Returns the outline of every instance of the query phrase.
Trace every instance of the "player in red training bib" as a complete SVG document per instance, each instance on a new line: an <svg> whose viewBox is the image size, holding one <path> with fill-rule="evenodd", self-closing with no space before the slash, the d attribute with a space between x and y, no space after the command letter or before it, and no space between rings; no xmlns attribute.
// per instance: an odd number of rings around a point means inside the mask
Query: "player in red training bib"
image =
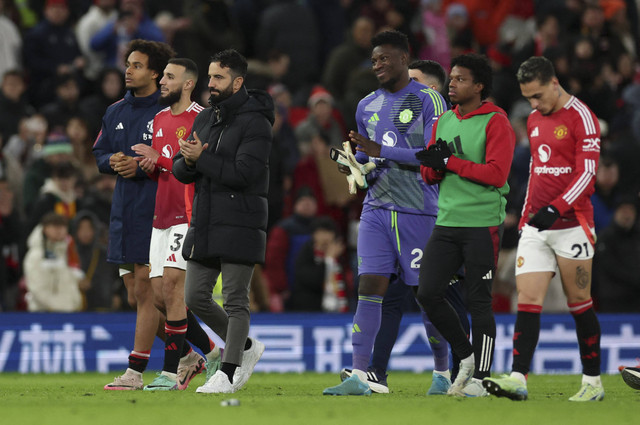
<svg viewBox="0 0 640 425"><path fill-rule="evenodd" d="M575 322L583 372L582 385L578 393L568 399L572 402L603 400L604 392L600 376L600 325L593 308L591 296L591 281L594 240L593 208L589 198L593 193L600 149L600 128L596 117L586 105L568 93L560 86L551 62L543 57L531 57L520 66L517 76L523 96L529 101L534 111L529 115L527 127L531 151L530 177L520 225L521 233L517 251L516 278L518 297L518 308L513 340L513 362L510 376L502 378L485 378L482 384L490 393L521 401L528 397L526 381L540 332L540 316L544 299L555 270L559 269L569 308Z"/></svg>
<svg viewBox="0 0 640 425"><path fill-rule="evenodd" d="M160 104L169 105L154 117L152 147L141 143L132 147L139 156L140 167L158 182L150 248L150 276L157 306L166 313L165 335L165 354L163 370L153 382L143 389L150 391L160 391L186 388L193 377L205 369L205 360L192 349L181 362L180 356L186 338L205 353L207 371L213 373L220 363L220 350L208 337L193 314L185 309L184 289L186 262L182 255L182 246L190 221L189 213L193 197L193 184L186 185L176 180L172 173L172 158L179 150L179 140L189 136L194 119L204 108L190 100L199 74L196 65L191 59L178 58L170 60L160 81L161 91Z"/></svg>

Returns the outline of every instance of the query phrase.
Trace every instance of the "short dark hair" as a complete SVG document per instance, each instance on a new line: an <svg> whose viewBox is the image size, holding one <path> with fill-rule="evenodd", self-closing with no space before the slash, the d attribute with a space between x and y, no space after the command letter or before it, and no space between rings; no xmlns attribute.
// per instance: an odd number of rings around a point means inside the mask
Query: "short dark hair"
<svg viewBox="0 0 640 425"><path fill-rule="evenodd" d="M394 30L390 30L388 31L384 31L374 36L371 41L373 48L382 45L388 44L401 50L404 52L409 53L409 44L407 35L401 32Z"/></svg>
<svg viewBox="0 0 640 425"><path fill-rule="evenodd" d="M54 212L49 212L43 216L40 222L43 227L50 225L55 226L61 226L68 227L69 223L68 218L64 216Z"/></svg>
<svg viewBox="0 0 640 425"><path fill-rule="evenodd" d="M171 46L166 43L139 39L135 39L130 42L124 58L126 61L132 52L137 51L148 56L148 68L156 72L158 76L156 79L157 86L163 75L163 72L170 58L175 57L176 53Z"/></svg>
<svg viewBox="0 0 640 425"><path fill-rule="evenodd" d="M222 68L229 68L233 77L235 78L240 77L246 77L248 67L246 58L244 56L234 49L229 49L218 52L210 58L210 63L218 62Z"/></svg>
<svg viewBox="0 0 640 425"><path fill-rule="evenodd" d="M168 61L168 64L173 64L184 67L186 72L192 75L195 83L198 78L198 68L196 63L192 60L188 58L173 58Z"/></svg>
<svg viewBox="0 0 640 425"><path fill-rule="evenodd" d="M21 78L24 82L25 76L24 72L18 69L11 69L6 71L5 71L2 77L3 80L8 77L13 76Z"/></svg>
<svg viewBox="0 0 640 425"><path fill-rule="evenodd" d="M67 178L77 176L77 169L73 163L69 161L62 161L64 162L57 163L52 166L51 175L52 177L61 178Z"/></svg>
<svg viewBox="0 0 640 425"><path fill-rule="evenodd" d="M547 58L540 56L531 57L521 64L517 72L516 77L520 84L525 84L537 80L542 84L547 84L553 78L556 76L552 62Z"/></svg>
<svg viewBox="0 0 640 425"><path fill-rule="evenodd" d="M492 79L493 79L491 66L486 56L473 53L460 55L452 59L451 64L451 68L458 66L466 68L470 70L473 76L473 82L483 84L483 88L481 92L481 99L483 100L490 96L492 88Z"/></svg>
<svg viewBox="0 0 640 425"><path fill-rule="evenodd" d="M339 232L338 227L335 222L331 217L327 216L320 216L315 218L312 225L313 231L322 230L333 232L337 236Z"/></svg>
<svg viewBox="0 0 640 425"><path fill-rule="evenodd" d="M410 69L416 69L425 74L436 78L440 86L444 88L447 79L445 70L438 62L431 60L417 60L410 63L408 67Z"/></svg>

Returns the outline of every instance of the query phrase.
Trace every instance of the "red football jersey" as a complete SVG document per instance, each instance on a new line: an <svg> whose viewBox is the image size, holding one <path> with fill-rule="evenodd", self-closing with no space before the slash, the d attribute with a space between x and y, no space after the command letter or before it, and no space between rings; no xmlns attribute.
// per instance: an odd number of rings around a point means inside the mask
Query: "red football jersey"
<svg viewBox="0 0 640 425"><path fill-rule="evenodd" d="M563 229L580 225L593 227L593 207L589 198L594 193L595 177L600 151L600 128L596 116L584 103L572 96L563 108L556 112L546 116L535 110L529 116L527 126L531 153L530 174L525 202L520 223L520 228L542 207L552 205L560 211L561 216L550 229Z"/></svg>
<svg viewBox="0 0 640 425"><path fill-rule="evenodd" d="M191 205L193 201L193 184L186 185L178 181L171 172L174 156L179 150L178 138L186 139L190 133L195 118L204 108L193 101L184 113L173 116L169 107L162 110L155 116L153 124L154 135L152 141L152 147L161 154L157 162L158 184L153 223L153 228L165 229L175 225L190 222Z"/></svg>

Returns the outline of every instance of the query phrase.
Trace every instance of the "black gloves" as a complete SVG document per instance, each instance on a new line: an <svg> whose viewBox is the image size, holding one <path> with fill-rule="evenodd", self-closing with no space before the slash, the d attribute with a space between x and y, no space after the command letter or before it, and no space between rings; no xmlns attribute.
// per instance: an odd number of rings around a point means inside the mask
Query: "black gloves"
<svg viewBox="0 0 640 425"><path fill-rule="evenodd" d="M416 157L422 165L441 171L446 170L446 165L452 153L445 141L439 138L436 142L427 149L416 153Z"/></svg>
<svg viewBox="0 0 640 425"><path fill-rule="evenodd" d="M560 216L559 212L553 205L549 205L539 209L537 213L530 219L528 224L536 228L540 231L549 229Z"/></svg>

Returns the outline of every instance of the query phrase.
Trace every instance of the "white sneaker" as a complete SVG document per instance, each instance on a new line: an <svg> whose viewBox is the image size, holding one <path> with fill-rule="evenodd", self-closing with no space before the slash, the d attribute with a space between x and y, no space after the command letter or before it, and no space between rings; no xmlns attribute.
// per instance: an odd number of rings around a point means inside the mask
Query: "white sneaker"
<svg viewBox="0 0 640 425"><path fill-rule="evenodd" d="M196 391L198 393L233 393L236 391L233 386L230 382L226 374L219 369L204 385L197 388Z"/></svg>
<svg viewBox="0 0 640 425"><path fill-rule="evenodd" d="M461 362L458 374L455 380L447 391L447 395L452 395L462 397L466 397L464 390L466 386L470 383L474 372L475 365L473 364L467 365Z"/></svg>
<svg viewBox="0 0 640 425"><path fill-rule="evenodd" d="M114 378L114 381L104 386L104 390L143 390L143 381L142 374L136 373L128 369L127 369L123 375Z"/></svg>
<svg viewBox="0 0 640 425"><path fill-rule="evenodd" d="M253 371L255 366L265 350L265 345L256 339L249 338L252 342L251 347L243 352L242 364L235 370L233 381L234 392L240 390L248 381Z"/></svg>
<svg viewBox="0 0 640 425"><path fill-rule="evenodd" d="M464 396L469 397L486 397L490 395L485 389L482 384L482 380L473 378L471 380L463 389Z"/></svg>

